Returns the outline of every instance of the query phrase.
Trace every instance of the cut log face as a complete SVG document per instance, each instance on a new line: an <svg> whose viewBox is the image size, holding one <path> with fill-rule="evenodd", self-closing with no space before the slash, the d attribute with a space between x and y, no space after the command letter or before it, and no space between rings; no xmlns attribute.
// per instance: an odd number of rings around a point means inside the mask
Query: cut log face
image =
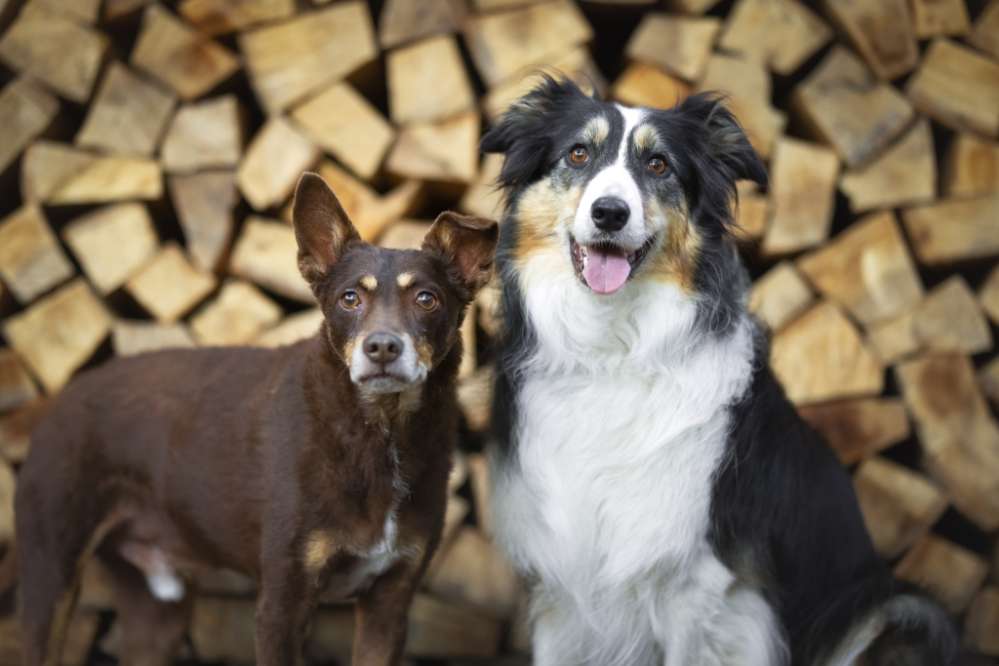
<svg viewBox="0 0 999 666"><path fill-rule="evenodd" d="M995 267L979 290L979 298L982 308L995 323L999 326L999 267Z"/></svg>
<svg viewBox="0 0 999 666"><path fill-rule="evenodd" d="M97 21L101 0L34 0L35 4L42 6L56 13L62 13L78 23L93 24Z"/></svg>
<svg viewBox="0 0 999 666"><path fill-rule="evenodd" d="M822 294L843 306L862 324L871 324L894 318L912 309L923 296L922 285L893 214L887 212L870 215L858 221L822 248L799 259L797 267Z"/></svg>
<svg viewBox="0 0 999 666"><path fill-rule="evenodd" d="M26 151L22 164L21 187L25 200L53 205L94 204L134 199L143 200L159 199L163 192L161 171L157 162L145 158L99 155L57 143L38 141Z"/></svg>
<svg viewBox="0 0 999 666"><path fill-rule="evenodd" d="M91 105L85 122L75 138L75 143L82 147L98 149L113 153L148 156L152 154L159 142L174 106L173 96L154 84L146 81L121 64L116 62L110 65Z"/></svg>
<svg viewBox="0 0 999 666"><path fill-rule="evenodd" d="M427 0L416 4L408 0L387 0L379 18L379 41L383 49L388 49L431 36L457 32L466 19L467 9L461 0Z"/></svg>
<svg viewBox="0 0 999 666"><path fill-rule="evenodd" d="M770 201L768 197L759 192L757 185L750 181L742 180L737 182L737 205L734 213L736 224L734 232L738 238L747 241L754 241L763 238L771 218Z"/></svg>
<svg viewBox="0 0 999 666"><path fill-rule="evenodd" d="M390 52L387 57L387 70L390 114L393 121L398 124L417 122L427 122L449 117L474 107L475 99L455 38L451 36L437 36Z"/></svg>
<svg viewBox="0 0 999 666"><path fill-rule="evenodd" d="M897 367L897 377L919 433L924 452L924 464L931 474L947 491L956 507L984 530L989 531L999 527L999 452L995 445L999 438L999 430L976 384L974 370L967 357L959 354L935 354L903 363Z"/></svg>
<svg viewBox="0 0 999 666"><path fill-rule="evenodd" d="M970 21L964 0L909 0L916 36L920 39L924 39L944 35L962 35L967 34L970 28Z"/></svg>
<svg viewBox="0 0 999 666"><path fill-rule="evenodd" d="M36 399L39 393L31 377L15 353L9 349L0 348L0 414L23 406Z"/></svg>
<svg viewBox="0 0 999 666"><path fill-rule="evenodd" d="M460 530L442 556L427 584L428 589L441 599L459 605L472 607L498 619L505 619L512 616L518 595L517 577L510 565L491 542L477 530L467 527Z"/></svg>
<svg viewBox="0 0 999 666"><path fill-rule="evenodd" d="M749 309L772 331L778 331L807 309L814 299L812 290L790 262L782 262L774 267L754 283L750 296Z"/></svg>
<svg viewBox="0 0 999 666"><path fill-rule="evenodd" d="M666 73L656 66L638 62L630 63L614 83L611 89L612 98L626 105L666 109L674 107L684 100L690 93L690 86L683 81Z"/></svg>
<svg viewBox="0 0 999 666"><path fill-rule="evenodd" d="M40 3L32 2L23 8L14 23L0 39L0 61L21 74L37 78L63 97L78 103L86 102L95 83L108 46L107 38L46 7Z"/></svg>
<svg viewBox="0 0 999 666"><path fill-rule="evenodd" d="M929 202L935 198L937 174L932 137L929 122L919 121L896 143L875 159L861 167L847 171L841 178L839 186L849 199L851 211L857 212Z"/></svg>
<svg viewBox="0 0 999 666"><path fill-rule="evenodd" d="M502 154L486 154L483 160L477 178L466 191L459 204L460 209L468 213L489 219L498 219L502 214L503 193L497 186L497 179L500 173L504 159Z"/></svg>
<svg viewBox="0 0 999 666"><path fill-rule="evenodd" d="M593 35L592 30L575 3L565 0L542 3L507 12L479 15L470 18L465 27L465 40L478 71L487 86L492 87L526 68L542 64L553 54L590 41Z"/></svg>
<svg viewBox="0 0 999 666"><path fill-rule="evenodd" d="M827 238L832 219L839 162L834 151L819 145L786 138L778 141L774 151L771 192L773 215L763 241L763 253L769 256L781 255L817 245Z"/></svg>
<svg viewBox="0 0 999 666"><path fill-rule="evenodd" d="M384 157L395 136L395 131L377 109L347 83L337 83L310 100L296 108L291 116L310 138L324 150L332 155L363 179L370 180L376 175ZM435 86L430 85L423 92Z"/></svg>
<svg viewBox="0 0 999 666"><path fill-rule="evenodd" d="M224 285L215 299L204 306L192 316L190 323L192 332L201 345L212 346L237 345L250 342L264 330L274 325L281 319L282 311L278 305L250 284L239 281L229 281Z"/></svg>
<svg viewBox="0 0 999 666"><path fill-rule="evenodd" d="M965 621L964 643L977 652L988 656L999 657L999 588L994 585L982 589L971 602Z"/></svg>
<svg viewBox="0 0 999 666"><path fill-rule="evenodd" d="M415 658L437 656L445 654L455 657L490 657L496 654L500 643L502 627L500 622L477 612L447 604L428 595L417 594L410 609L405 653Z"/></svg>
<svg viewBox="0 0 999 666"><path fill-rule="evenodd" d="M854 477L854 486L865 524L877 551L884 558L892 559L903 553L918 540L928 533L932 525L940 518L947 506L946 497L937 487L920 475L902 466L880 458L873 458L860 465Z"/></svg>
<svg viewBox="0 0 999 666"><path fill-rule="evenodd" d="M683 17L660 14L647 14L629 40L626 53L630 59L659 66L687 81L696 81L701 77L707 64L713 46L721 27L721 21L714 17Z"/></svg>
<svg viewBox="0 0 999 666"><path fill-rule="evenodd" d="M211 274L198 270L189 262L182 249L174 243L169 243L135 275L127 283L128 292L149 312L161 323L173 323L200 302L214 289L216 281Z"/></svg>
<svg viewBox="0 0 999 666"><path fill-rule="evenodd" d="M962 277L955 275L933 289L915 311L912 320L914 337L921 348L932 351L957 351L973 354L988 351L992 348L992 338L988 323L979 307L974 294Z"/></svg>
<svg viewBox="0 0 999 666"><path fill-rule="evenodd" d="M229 269L233 274L256 283L276 293L306 303L315 303L315 298L299 271L297 263L298 247L292 227L282 222L251 216L245 223L241 234L234 247Z"/></svg>
<svg viewBox="0 0 999 666"><path fill-rule="evenodd" d="M932 43L915 75L907 83L906 90L908 95L919 110L939 122L958 131L973 131L993 137L999 136L999 63L977 53L969 48L945 39L937 39Z"/></svg>
<svg viewBox="0 0 999 666"><path fill-rule="evenodd" d="M295 0L182 0L177 11L201 34L213 36L245 29L255 25L290 17L295 11Z"/></svg>
<svg viewBox="0 0 999 666"><path fill-rule="evenodd" d="M774 336L770 356L771 367L791 400L800 405L836 399L880 394L883 387L883 369L878 360L866 347L857 331L843 313L831 303L821 303L811 309ZM826 350L820 358L815 355L816 348Z"/></svg>
<svg viewBox="0 0 999 666"><path fill-rule="evenodd" d="M238 101L234 95L227 95L183 106L178 110L166 132L162 147L161 156L164 169L171 173L196 171L203 169L235 166L241 157L242 126Z"/></svg>
<svg viewBox="0 0 999 666"><path fill-rule="evenodd" d="M35 427L46 411L49 403L45 398L30 402L16 411L0 416L0 455L5 460L13 464L19 464L23 462L30 448L30 436Z"/></svg>
<svg viewBox="0 0 999 666"><path fill-rule="evenodd" d="M115 320L112 329L112 343L116 356L129 356L152 351L173 348L188 348L196 345L187 328L182 324L164 324L140 320L135 321L123 320Z"/></svg>
<svg viewBox="0 0 999 666"><path fill-rule="evenodd" d="M469 112L445 121L433 124L416 124L403 128L400 132L396 143L387 160L387 169L389 173L402 178L420 179L448 183L467 184L475 179L478 163L479 117L477 112Z"/></svg>
<svg viewBox="0 0 999 666"><path fill-rule="evenodd" d="M902 216L904 225L918 260L923 264L938 265L990 256L999 254L999 224L995 224L999 216L999 194L974 198L945 200L931 204L904 210Z"/></svg>
<svg viewBox="0 0 999 666"><path fill-rule="evenodd" d="M30 78L22 77L11 82L0 91L0 125L3 129L3 140L0 144L0 172L5 171L17 158L28 145L51 125L60 108L58 100Z"/></svg>
<svg viewBox="0 0 999 666"><path fill-rule="evenodd" d="M981 13L975 23L968 41L972 45L990 54L995 58L999 59L999 3L992 0Z"/></svg>
<svg viewBox="0 0 999 666"><path fill-rule="evenodd" d="M228 599L204 596L198 596L195 601L192 614L190 629L190 637L195 651L199 658L206 661L220 662L255 663L254 646L255 605L252 599Z"/></svg>
<svg viewBox="0 0 999 666"><path fill-rule="evenodd" d="M319 150L314 144L284 118L274 117L267 121L250 144L237 173L237 183L244 196L256 210L265 210L283 203L291 194L299 177L319 159Z"/></svg>
<svg viewBox="0 0 999 666"><path fill-rule="evenodd" d="M303 15L285 22L240 34L239 43L256 93L263 107L270 113L277 113L314 92L350 74L377 57L377 48L366 2L351 1L337 3L329 8ZM330 35L337 35L337 39L330 39Z"/></svg>
<svg viewBox="0 0 999 666"><path fill-rule="evenodd" d="M981 389L993 404L999 406L999 358L996 358L979 371L978 378Z"/></svg>
<svg viewBox="0 0 999 666"><path fill-rule="evenodd" d="M892 80L910 71L915 65L919 56L918 46L913 31L906 0L881 0L873 3L860 0L824 0L823 4L825 11L838 25L878 77L884 80Z"/></svg>
<svg viewBox="0 0 999 666"><path fill-rule="evenodd" d="M252 343L257 346L270 347L277 347L291 344L315 336L319 331L324 318L322 311L318 308L313 308L287 317L278 324L259 335Z"/></svg>
<svg viewBox="0 0 999 666"><path fill-rule="evenodd" d="M79 262L88 278L102 295L107 295L120 287L156 253L158 244L157 235L145 206L137 203L127 203L105 207L73 221L63 231L63 236Z"/></svg>
<svg viewBox="0 0 999 666"><path fill-rule="evenodd" d="M904 358L913 354L919 350L919 343L916 339L913 328L913 312L909 312L894 319L868 327L869 343L884 364L892 364Z"/></svg>
<svg viewBox="0 0 999 666"><path fill-rule="evenodd" d="M951 144L945 163L943 176L943 194L952 197L963 197L999 193L999 142L989 141L970 133L961 132L957 135Z"/></svg>
<svg viewBox="0 0 999 666"><path fill-rule="evenodd" d="M545 72L556 77L565 77L571 80L582 90L588 94L595 90L602 91L604 87L602 76L589 55L588 48L580 47L566 53L551 55L543 61L520 71L493 87L486 95L483 101L483 106L487 116L495 121L503 113L518 99L529 92L540 83L539 72Z"/></svg>
<svg viewBox="0 0 999 666"><path fill-rule="evenodd" d="M487 432L490 423L495 373L491 367L482 367L469 376L460 381L457 390L457 398L467 425L474 432Z"/></svg>
<svg viewBox="0 0 999 666"><path fill-rule="evenodd" d="M184 100L190 100L203 95L232 75L239 67L239 59L227 49L201 35L165 9L155 4L147 8L143 16L142 27L131 56L132 65L160 81Z"/></svg>
<svg viewBox="0 0 999 666"><path fill-rule="evenodd" d="M907 99L890 85L878 81L859 60L843 47L835 47L809 77L796 88L792 96L792 107L817 136L833 147L848 166L857 167L876 156L908 126L915 112ZM859 114L856 109L865 109Z"/></svg>
<svg viewBox="0 0 999 666"><path fill-rule="evenodd" d="M984 560L966 549L939 537L928 535L915 545L895 568L895 574L899 579L919 585L925 589L942 604L947 611L954 614L961 613L969 604L977 591L984 583L987 573L987 565Z"/></svg>
<svg viewBox="0 0 999 666"><path fill-rule="evenodd" d="M404 220L394 224L383 233L379 239L378 244L382 247L394 249L418 249L422 246L422 242L432 223L427 221Z"/></svg>
<svg viewBox="0 0 999 666"><path fill-rule="evenodd" d="M104 0L104 19L109 22L118 20L141 9L154 2L156 0Z"/></svg>
<svg viewBox="0 0 999 666"><path fill-rule="evenodd" d="M0 221L0 277L19 302L27 303L56 285L72 277L74 270L47 223L40 208L29 203Z"/></svg>
<svg viewBox="0 0 999 666"><path fill-rule="evenodd" d="M47 392L54 393L64 386L75 370L86 362L105 338L110 329L111 320L103 305L94 295L84 280L77 279L62 287L23 312L6 319L3 326L3 334L41 383Z"/></svg>
<svg viewBox="0 0 999 666"><path fill-rule="evenodd" d="M216 268L230 241L233 225L233 209L238 202L234 173L230 171L209 171L187 175L171 176L168 183L172 201L185 237L186 246L195 264L203 270L210 271Z"/></svg>
<svg viewBox="0 0 999 666"><path fill-rule="evenodd" d="M476 342L476 327L475 304L474 301L466 308L466 314L460 329L460 334L463 348L461 363L459 366L458 375L459 380L465 379L471 376L474 372L477 365Z"/></svg>
<svg viewBox="0 0 999 666"><path fill-rule="evenodd" d="M819 431L836 453L842 464L851 465L908 438L910 434L909 422L902 400L889 398L863 398L817 405L810 405L799 408L799 413L812 427Z"/></svg>
<svg viewBox="0 0 999 666"><path fill-rule="evenodd" d="M791 0L739 0L730 13L719 42L723 49L741 54L750 59L761 62L779 74L788 75L795 71L801 64L828 42L832 35L831 29L802 3Z"/></svg>

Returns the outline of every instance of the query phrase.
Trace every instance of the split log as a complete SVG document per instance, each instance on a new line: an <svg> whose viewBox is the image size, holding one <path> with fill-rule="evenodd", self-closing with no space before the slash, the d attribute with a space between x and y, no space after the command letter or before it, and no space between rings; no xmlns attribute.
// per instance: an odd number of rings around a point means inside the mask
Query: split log
<svg viewBox="0 0 999 666"><path fill-rule="evenodd" d="M464 3L459 0L429 0L416 4L408 0L387 0L379 18L379 41L382 49L388 49L436 35L454 33L458 31L466 19L468 13Z"/></svg>
<svg viewBox="0 0 999 666"><path fill-rule="evenodd" d="M218 662L255 663L254 649L255 605L253 599L229 599L200 596L195 599L189 633L196 656L203 661Z"/></svg>
<svg viewBox="0 0 999 666"><path fill-rule="evenodd" d="M78 103L87 102L97 77L109 43L106 37L35 1L23 7L15 22L0 39L0 61L20 74L36 78L50 87L61 96Z"/></svg>
<svg viewBox="0 0 999 666"><path fill-rule="evenodd" d="M90 24L94 24L98 18L101 0L34 0L34 4L44 7L58 14L62 14L71 19L79 23Z"/></svg>
<svg viewBox="0 0 999 666"><path fill-rule="evenodd" d="M736 183L737 189L737 204L734 214L736 224L735 233L738 238L744 241L756 241L764 236L771 217L770 202L769 198L761 193L756 183L746 180L741 180Z"/></svg>
<svg viewBox="0 0 999 666"><path fill-rule="evenodd" d="M483 159L475 180L466 190L459 203L459 210L488 219L497 219L501 216L503 208L503 192L497 187L497 182L504 160L504 156L500 154L486 154Z"/></svg>
<svg viewBox="0 0 999 666"><path fill-rule="evenodd" d="M49 393L55 393L69 380L73 373L91 357L110 330L111 319L104 307L83 279L76 279L40 300L25 311L3 320L3 334Z"/></svg>
<svg viewBox="0 0 999 666"><path fill-rule="evenodd" d="M485 454L468 454L467 461L477 522L480 530L487 535L493 535L492 491L493 487L491 475L491 469Z"/></svg>
<svg viewBox="0 0 999 666"><path fill-rule="evenodd" d="M405 654L417 658L442 657L492 657L497 653L500 643L502 626L500 622L475 611L450 605L424 594L417 594L410 609L407 641Z"/></svg>
<svg viewBox="0 0 999 666"><path fill-rule="evenodd" d="M112 22L125 17L155 2L155 0L104 0L104 11L103 16L105 21Z"/></svg>
<svg viewBox="0 0 999 666"><path fill-rule="evenodd" d="M944 35L962 35L967 34L970 28L970 23L965 0L909 0L915 32L919 40Z"/></svg>
<svg viewBox="0 0 999 666"><path fill-rule="evenodd" d="M233 250L230 262L230 273L251 281L280 295L310 304L315 303L315 298L310 288L299 272L297 263L298 247L292 227L282 222L259 217L251 216L246 222Z"/></svg>
<svg viewBox="0 0 999 666"><path fill-rule="evenodd" d="M912 355L919 350L920 345L915 336L913 325L913 312L908 312L894 319L876 324L868 327L868 341L873 349L884 364L889 365Z"/></svg>
<svg viewBox="0 0 999 666"><path fill-rule="evenodd" d="M248 147L236 177L241 192L255 210L264 210L281 204L290 196L301 174L312 166L319 158L319 149L288 121L281 117L273 117L265 123Z"/></svg>
<svg viewBox="0 0 999 666"><path fill-rule="evenodd" d="M803 4L792 0L739 0L728 15L719 43L720 47L764 64L779 74L789 75L830 40L832 32L826 24Z"/></svg>
<svg viewBox="0 0 999 666"><path fill-rule="evenodd" d="M175 92L177 96L186 101L202 96L233 75L239 67L239 59L225 47L201 35L158 4L152 4L145 10L139 35L131 54L131 64L159 81Z"/></svg>
<svg viewBox="0 0 999 666"><path fill-rule="evenodd" d="M273 326L280 320L282 312L279 306L257 289L248 283L231 279L224 284L215 299L205 305L192 316L190 324L192 332L200 344L208 346L235 345L248 343L267 328Z"/></svg>
<svg viewBox="0 0 999 666"><path fill-rule="evenodd" d="M15 353L8 348L0 348L0 413L2 413L16 409L36 399L39 394L33 380Z"/></svg>
<svg viewBox="0 0 999 666"><path fill-rule="evenodd" d="M201 301L215 288L216 280L211 274L198 269L192 265L181 248L176 243L168 243L136 274L126 284L126 289L141 306L161 323L172 323L184 315Z"/></svg>
<svg viewBox="0 0 999 666"><path fill-rule="evenodd" d="M471 607L497 619L507 619L512 616L518 597L517 577L509 563L490 541L477 530L470 527L465 527L460 530L446 550L431 576L427 579L427 589L439 598L456 605Z"/></svg>
<svg viewBox="0 0 999 666"><path fill-rule="evenodd" d="M818 405L809 405L799 408L799 413L810 425L821 433L843 465L851 465L868 458L895 444L909 438L910 426L903 402L899 399L889 398L862 398Z"/></svg>
<svg viewBox="0 0 999 666"><path fill-rule="evenodd" d="M918 260L922 263L933 266L995 255L999 253L999 225L995 222L999 217L999 193L975 198L941 200L934 203L905 210L902 214L903 222Z"/></svg>
<svg viewBox="0 0 999 666"><path fill-rule="evenodd" d="M480 76L489 88L525 69L542 64L552 54L589 42L593 35L589 24L576 5L568 0L555 0L541 4L532 5L506 12L476 15L470 18L465 25L465 40Z"/></svg>
<svg viewBox="0 0 999 666"><path fill-rule="evenodd" d="M948 612L955 614L961 613L968 606L975 594L985 581L987 573L987 565L984 560L966 549L942 538L928 534L912 548L895 568L895 575L901 579L921 586L941 603Z"/></svg>
<svg viewBox="0 0 999 666"><path fill-rule="evenodd" d="M974 370L967 357L959 354L936 354L905 362L896 367L896 376L915 422L924 453L924 465L935 479L946 489L955 507L984 530L989 531L999 528L999 449L994 445L999 439L999 428L976 384Z"/></svg>
<svg viewBox="0 0 999 666"><path fill-rule="evenodd" d="M243 30L258 24L289 18L295 11L295 0L183 0L178 7L179 14L202 35L214 36Z"/></svg>
<svg viewBox="0 0 999 666"><path fill-rule="evenodd" d="M551 54L543 61L531 67L520 71L494 86L485 96L482 105L488 117L495 120L502 114L516 101L529 92L541 82L539 72L545 72L559 78L567 78L575 83L584 93L591 94L594 90L602 92L605 86L602 75L590 56L587 48L582 46L561 54Z"/></svg>
<svg viewBox="0 0 999 666"><path fill-rule="evenodd" d="M999 2L992 0L979 15L968 38L968 42L974 46L990 54L995 58L999 59Z"/></svg>
<svg viewBox="0 0 999 666"><path fill-rule="evenodd" d="M235 95L226 95L183 106L176 113L167 130L162 144L161 157L164 169L169 173L188 172L211 168L234 167L241 157L242 131L239 103Z"/></svg>
<svg viewBox="0 0 999 666"><path fill-rule="evenodd" d="M929 123L921 119L900 139L879 156L863 166L848 171L840 178L840 188L849 199L851 210L856 213L871 210L930 202L935 198L937 175L932 136Z"/></svg>
<svg viewBox="0 0 999 666"><path fill-rule="evenodd" d="M947 507L947 500L943 493L925 478L905 467L881 458L872 458L861 464L854 476L854 486L865 524L879 555L887 559L892 559L903 553L918 540L928 533Z"/></svg>
<svg viewBox="0 0 999 666"><path fill-rule="evenodd" d="M457 392L457 398L468 427L473 432L487 432L491 421L491 412L495 377L494 370L488 366L478 368L473 374L459 381Z"/></svg>
<svg viewBox="0 0 999 666"><path fill-rule="evenodd" d="M324 318L322 311L316 307L305 311L290 315L280 323L259 335L252 343L257 346L274 347L288 345L313 336L319 331Z"/></svg>
<svg viewBox="0 0 999 666"><path fill-rule="evenodd" d="M476 298L476 312L478 316L478 323L491 339L495 339L500 333L502 325L502 294L498 280L495 276L488 284L479 291Z"/></svg>
<svg viewBox="0 0 999 666"><path fill-rule="evenodd" d="M174 106L173 96L154 84L146 81L118 62L112 62L91 104L83 125L75 138L76 145L120 154L148 156L154 152L161 138Z"/></svg>
<svg viewBox="0 0 999 666"><path fill-rule="evenodd" d="M376 175L387 151L396 136L394 130L377 109L347 83L337 83L295 109L291 116L312 140L363 179L370 180ZM423 89L424 95L427 89L437 90L437 84L431 84Z"/></svg>
<svg viewBox="0 0 999 666"><path fill-rule="evenodd" d="M159 166L155 161L144 158L100 155L58 143L39 141L28 148L22 161L21 188L24 199L51 205L94 204L126 200L155 200L162 196L162 174Z"/></svg>
<svg viewBox="0 0 999 666"><path fill-rule="evenodd" d="M611 97L617 101L630 106L642 106L656 108L672 108L684 100L690 94L690 88L687 83L666 73L656 66L638 62L630 63L614 83L610 91Z"/></svg>
<svg viewBox="0 0 999 666"><path fill-rule="evenodd" d="M862 62L842 47L835 47L809 77L796 87L792 96L792 108L816 136L833 147L849 167L857 167L876 156L907 127L914 115L913 109L905 97L889 85L879 82L865 67ZM858 108L865 109L864 113L857 113Z"/></svg>
<svg viewBox="0 0 999 666"><path fill-rule="evenodd" d="M107 295L120 287L138 270L148 262L157 251L158 240L155 228L144 205L136 203L128 203L108 206L76 219L63 230L62 235L78 260L84 272L101 295Z"/></svg>
<svg viewBox="0 0 999 666"><path fill-rule="evenodd" d="M0 457L12 464L21 464L26 457L30 447L30 435L48 409L49 402L44 399L37 399L8 414L0 416Z"/></svg>
<svg viewBox="0 0 999 666"><path fill-rule="evenodd" d="M982 308L997 325L999 325L999 267L995 267L992 271L979 290L979 299Z"/></svg>
<svg viewBox="0 0 999 666"><path fill-rule="evenodd" d="M993 657L999 657L999 587L993 585L984 588L975 596L970 605L965 621L964 643L976 652Z"/></svg>
<svg viewBox="0 0 999 666"><path fill-rule="evenodd" d="M401 129L395 145L389 155L386 166L389 173L398 177L465 185L475 179L478 163L478 145L480 126L478 112L471 111L434 124L413 124Z"/></svg>
<svg viewBox="0 0 999 666"><path fill-rule="evenodd" d="M997 357L978 372L978 379L981 389L984 393L995 405L999 406L999 357Z"/></svg>
<svg viewBox="0 0 999 666"><path fill-rule="evenodd" d="M627 45L626 54L631 60L659 66L686 81L698 81L702 76L721 27L721 21L714 17L689 17L660 14L647 14L632 35Z"/></svg>
<svg viewBox="0 0 999 666"><path fill-rule="evenodd" d="M718 3L718 0L669 0L667 4L670 9L680 12L690 14L703 14L713 6ZM638 5L645 4L652 5L656 4L656 0L617 0L621 4L629 4ZM600 2L604 0L592 0L598 2Z"/></svg>
<svg viewBox="0 0 999 666"><path fill-rule="evenodd" d="M217 267L229 244L233 227L233 211L239 200L235 184L235 174L231 171L206 171L192 174L171 176L168 181L168 188L185 240L186 247L194 263L203 271L212 271Z"/></svg>
<svg viewBox="0 0 999 666"><path fill-rule="evenodd" d="M906 74L916 65L919 53L906 0L881 0L873 3L862 0L824 0L823 5L825 11L844 33L877 76L884 80L891 80Z"/></svg>
<svg viewBox="0 0 999 666"><path fill-rule="evenodd" d="M817 245L827 238L832 220L839 161L832 150L819 145L788 138L777 140L773 156L771 196L773 215L762 243L763 253L768 256L782 255Z"/></svg>
<svg viewBox="0 0 999 666"><path fill-rule="evenodd" d="M781 262L772 268L755 282L750 293L749 310L754 314L773 332L778 331L807 309L815 299L810 287L790 262Z"/></svg>
<svg viewBox="0 0 999 666"><path fill-rule="evenodd" d="M791 400L799 405L843 398L881 394L883 386L883 370L879 361L865 346L859 334L846 316L833 304L824 302L815 306L774 336L770 356L771 367ZM815 354L818 349L824 350L820 357Z"/></svg>
<svg viewBox="0 0 999 666"><path fill-rule="evenodd" d="M458 373L459 380L467 378L473 374L477 364L477 352L475 304L474 300L466 309L465 317L459 332L461 337L463 351Z"/></svg>
<svg viewBox="0 0 999 666"><path fill-rule="evenodd" d="M961 276L955 275L933 289L914 312L912 321L914 338L921 349L932 351L955 351L973 354L992 350L992 338L988 323L979 307L974 294Z"/></svg>
<svg viewBox="0 0 999 666"><path fill-rule="evenodd" d="M338 3L326 9L301 15L284 22L240 34L239 42L254 89L261 104L268 113L277 113L309 95L341 79L374 60L378 53L366 2L353 1Z"/></svg>
<svg viewBox="0 0 999 666"><path fill-rule="evenodd" d="M933 41L916 73L907 82L906 91L917 109L941 123L958 131L972 131L995 137L999 136L999 64L969 48L948 40L940 38Z"/></svg>
<svg viewBox="0 0 999 666"><path fill-rule="evenodd" d="M6 462L0 461L0 543L11 545L14 538L14 498L16 487L16 479L12 469Z"/></svg>
<svg viewBox="0 0 999 666"><path fill-rule="evenodd" d="M112 345L117 356L127 356L170 348L186 348L196 346L186 326L182 324L164 324L140 320L115 320L112 329Z"/></svg>
<svg viewBox="0 0 999 666"><path fill-rule="evenodd" d="M452 36L437 36L391 51L387 56L387 79L390 115L394 122L401 125L416 122L431 122L452 116L475 107L475 97L459 51L456 39Z"/></svg>
<svg viewBox="0 0 999 666"><path fill-rule="evenodd" d="M861 323L867 325L894 318L910 310L918 304L923 295L922 284L895 218L891 211L870 215L858 221L823 247L799 259L796 266L824 296L842 305Z"/></svg>
<svg viewBox="0 0 999 666"><path fill-rule="evenodd" d="M50 228L40 207L28 203L0 221L0 276L15 298L22 303L28 303L58 284L73 276L74 269Z"/></svg>
<svg viewBox="0 0 999 666"><path fill-rule="evenodd" d="M59 111L60 106L58 100L30 78L21 77L6 85L0 93L0 125L3 129L3 140L0 144L0 172L5 171L18 157L31 142L49 128Z"/></svg>
<svg viewBox="0 0 999 666"><path fill-rule="evenodd" d="M943 180L943 195L951 197L968 197L995 193L999 193L999 142L989 141L971 133L961 132L953 140L944 163Z"/></svg>

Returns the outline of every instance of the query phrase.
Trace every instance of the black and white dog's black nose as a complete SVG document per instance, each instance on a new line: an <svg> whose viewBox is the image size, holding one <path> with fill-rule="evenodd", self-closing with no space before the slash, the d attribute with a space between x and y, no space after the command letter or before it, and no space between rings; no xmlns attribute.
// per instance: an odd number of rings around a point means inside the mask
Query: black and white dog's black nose
<svg viewBox="0 0 999 666"><path fill-rule="evenodd" d="M619 231L626 225L630 216L630 207L623 199L613 196L603 196L595 200L591 208L591 217L596 227L602 231L611 232Z"/></svg>

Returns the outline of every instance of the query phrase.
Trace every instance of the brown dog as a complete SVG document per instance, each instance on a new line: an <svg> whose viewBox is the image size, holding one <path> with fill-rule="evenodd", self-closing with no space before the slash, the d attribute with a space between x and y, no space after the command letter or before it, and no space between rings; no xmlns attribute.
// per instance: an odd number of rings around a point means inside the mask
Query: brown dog
<svg viewBox="0 0 999 666"><path fill-rule="evenodd" d="M261 665L286 666L300 660L308 621L321 594L358 598L354 664L397 664L404 644L407 612L415 588L439 540L457 421L455 380L461 354L459 327L468 303L489 277L497 235L496 223L446 212L439 216L418 251L382 250L361 241L335 196L317 175L305 174L297 187L294 210L299 266L323 310L325 322L314 338L280 349L229 348L166 351L115 361L79 377L61 394L33 435L31 452L21 471L16 498L17 547L25 660L29 666L58 664L62 631L73 604L82 561L95 553L113 574L123 638L124 664L165 664L185 632L191 595L187 582L199 568L229 567L257 579L256 660Z"/></svg>

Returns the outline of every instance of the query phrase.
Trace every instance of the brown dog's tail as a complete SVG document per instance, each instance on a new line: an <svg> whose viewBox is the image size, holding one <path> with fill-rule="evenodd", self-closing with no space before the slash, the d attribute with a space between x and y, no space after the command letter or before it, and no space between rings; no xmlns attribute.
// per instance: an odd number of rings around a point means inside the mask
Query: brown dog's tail
<svg viewBox="0 0 999 666"><path fill-rule="evenodd" d="M16 610L17 574L17 558L15 544L11 542L0 563L0 617L12 615Z"/></svg>

